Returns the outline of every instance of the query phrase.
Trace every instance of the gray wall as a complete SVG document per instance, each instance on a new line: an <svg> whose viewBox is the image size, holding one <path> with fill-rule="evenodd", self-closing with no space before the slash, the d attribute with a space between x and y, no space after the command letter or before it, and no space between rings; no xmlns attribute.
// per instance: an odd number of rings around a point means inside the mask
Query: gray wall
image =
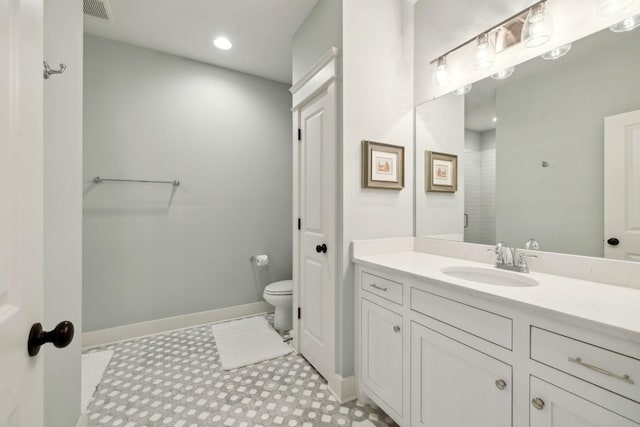
<svg viewBox="0 0 640 427"><path fill-rule="evenodd" d="M416 170L415 235L419 237L431 237L462 241L464 236L463 227L465 195L464 110L465 96L452 95L441 97L416 107L416 128L415 132L416 148ZM425 169L429 169L425 162L425 151L432 151L458 155L458 192L451 193L426 192L425 177Z"/></svg>
<svg viewBox="0 0 640 427"><path fill-rule="evenodd" d="M290 97L287 85L157 52L87 35L85 39L84 145L84 274L83 317L86 331L261 301L262 289L267 282L291 278L292 204L292 167ZM181 186L150 184L91 184L91 178L98 177L181 180ZM271 257L265 274L256 275L248 257L265 252Z"/></svg>
<svg viewBox="0 0 640 427"><path fill-rule="evenodd" d="M51 329L62 320L72 320L76 329L76 335L72 343L65 349L56 349L52 346L43 347L44 367L44 418L46 427L75 426L80 412L80 356L82 321L81 317L82 265L82 69L83 60L82 39L83 18L81 0L44 2L44 48L45 58L55 69L61 61L67 65L65 73L44 81L44 328Z"/></svg>
<svg viewBox="0 0 640 427"><path fill-rule="evenodd" d="M488 244L496 244L495 233L496 163L495 140L496 130L480 132L465 129L465 150L464 168L465 192L464 196L465 212L468 216L468 225L464 230L464 241L469 243Z"/></svg>
<svg viewBox="0 0 640 427"><path fill-rule="evenodd" d="M324 53L331 47L342 48L342 0L319 0L312 10L293 36L292 51L292 82L296 83L315 62Z"/></svg>
<svg viewBox="0 0 640 427"><path fill-rule="evenodd" d="M580 60L573 60L570 54L553 69L535 74L501 87L497 93L497 115L501 121L497 131L497 240L506 240L516 246L521 246L531 237L538 239L543 250L593 256L603 256L603 193L604 117L640 108L640 85L636 84L640 67L640 57L637 53L640 40L640 31L617 35L615 46L596 50ZM548 169L540 167L543 159L552 163Z"/></svg>

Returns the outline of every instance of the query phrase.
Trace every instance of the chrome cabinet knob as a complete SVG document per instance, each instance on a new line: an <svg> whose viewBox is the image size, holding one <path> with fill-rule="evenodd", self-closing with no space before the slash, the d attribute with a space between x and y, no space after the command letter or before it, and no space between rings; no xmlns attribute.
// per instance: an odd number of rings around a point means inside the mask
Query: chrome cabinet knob
<svg viewBox="0 0 640 427"><path fill-rule="evenodd" d="M533 407L537 409L537 410L541 410L545 407L545 403L542 399L538 398L534 398L533 400L532 398L532 403Z"/></svg>
<svg viewBox="0 0 640 427"><path fill-rule="evenodd" d="M495 381L495 383L496 387L500 390L504 390L507 386L507 385L506 381L502 380L503 379L499 379Z"/></svg>
<svg viewBox="0 0 640 427"><path fill-rule="evenodd" d="M400 326L396 325L394 326L393 327L393 331L397 333L398 332L400 332Z"/></svg>

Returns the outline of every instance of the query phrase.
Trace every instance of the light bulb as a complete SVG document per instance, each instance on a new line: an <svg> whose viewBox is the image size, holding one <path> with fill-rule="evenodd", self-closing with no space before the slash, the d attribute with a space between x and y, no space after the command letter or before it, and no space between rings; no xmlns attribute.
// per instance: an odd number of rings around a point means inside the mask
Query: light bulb
<svg viewBox="0 0 640 427"><path fill-rule="evenodd" d="M491 42L489 38L489 33L481 34L477 39L477 45L475 53L475 57L474 66L475 69L485 69L489 68L493 65L495 57L495 48Z"/></svg>
<svg viewBox="0 0 640 427"><path fill-rule="evenodd" d="M433 74L432 81L435 86L446 86L451 84L451 79L447 65L446 59L445 55L437 60L435 69Z"/></svg>
<svg viewBox="0 0 640 427"><path fill-rule="evenodd" d="M640 27L640 14L630 17L609 27L611 31L618 33L621 32L625 32L633 30Z"/></svg>
<svg viewBox="0 0 640 427"><path fill-rule="evenodd" d="M515 67L510 67L499 71L491 76L492 79L497 80L503 80L508 78L514 73L515 69Z"/></svg>
<svg viewBox="0 0 640 427"><path fill-rule="evenodd" d="M602 16L609 16L617 14L629 7L636 0L595 0L595 7L597 15Z"/></svg>
<svg viewBox="0 0 640 427"><path fill-rule="evenodd" d="M541 59L542 58L546 60L555 60L560 58L567 54L571 49L572 45L571 43L557 47L541 55Z"/></svg>
<svg viewBox="0 0 640 427"><path fill-rule="evenodd" d="M539 46L548 42L553 34L553 23L550 14L547 12L545 3L541 3L531 8L528 13L522 29L521 39L525 46L531 48Z"/></svg>
<svg viewBox="0 0 640 427"><path fill-rule="evenodd" d="M468 84L459 88L454 91L455 95L459 95L460 96L465 95L470 92L472 88L472 84Z"/></svg>

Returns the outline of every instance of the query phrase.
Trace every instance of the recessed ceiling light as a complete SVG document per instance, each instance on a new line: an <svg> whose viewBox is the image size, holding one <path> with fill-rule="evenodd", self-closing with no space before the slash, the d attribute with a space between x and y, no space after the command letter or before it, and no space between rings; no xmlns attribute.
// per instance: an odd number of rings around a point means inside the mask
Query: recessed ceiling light
<svg viewBox="0 0 640 427"><path fill-rule="evenodd" d="M503 80L508 78L514 73L515 67L508 67L510 68L503 69L492 75L490 77L495 80Z"/></svg>
<svg viewBox="0 0 640 427"><path fill-rule="evenodd" d="M497 123L497 117L493 117L492 121L495 123L496 121Z"/></svg>
<svg viewBox="0 0 640 427"><path fill-rule="evenodd" d="M611 31L618 33L619 32L625 32L633 30L640 27L640 14L637 14L628 18L609 27Z"/></svg>
<svg viewBox="0 0 640 427"><path fill-rule="evenodd" d="M562 46L560 46L549 51L540 56L546 60L555 60L560 58L567 54L570 50L573 44L569 43Z"/></svg>
<svg viewBox="0 0 640 427"><path fill-rule="evenodd" d="M232 48L232 43L225 37L217 37L213 42L214 45L218 48L224 50L228 50Z"/></svg>
<svg viewBox="0 0 640 427"><path fill-rule="evenodd" d="M472 88L472 84L468 84L468 85L463 86L455 90L454 93L457 95L464 95L470 92Z"/></svg>

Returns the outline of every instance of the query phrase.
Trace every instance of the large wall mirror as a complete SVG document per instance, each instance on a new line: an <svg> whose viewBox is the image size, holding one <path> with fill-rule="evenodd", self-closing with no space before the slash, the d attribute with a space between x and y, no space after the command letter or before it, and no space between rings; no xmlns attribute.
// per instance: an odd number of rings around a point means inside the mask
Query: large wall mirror
<svg viewBox="0 0 640 427"><path fill-rule="evenodd" d="M458 240L472 243L491 244L501 241L509 242L513 247L523 247L531 238L536 240L540 250L580 255L640 261L640 29L617 34L607 29L573 43L567 54L556 59L536 58L516 66L511 76L502 80L491 78L475 82L467 94L449 94L416 107L416 236ZM458 155L458 186L456 192L431 192L425 190L433 170L427 162L428 152Z"/></svg>

